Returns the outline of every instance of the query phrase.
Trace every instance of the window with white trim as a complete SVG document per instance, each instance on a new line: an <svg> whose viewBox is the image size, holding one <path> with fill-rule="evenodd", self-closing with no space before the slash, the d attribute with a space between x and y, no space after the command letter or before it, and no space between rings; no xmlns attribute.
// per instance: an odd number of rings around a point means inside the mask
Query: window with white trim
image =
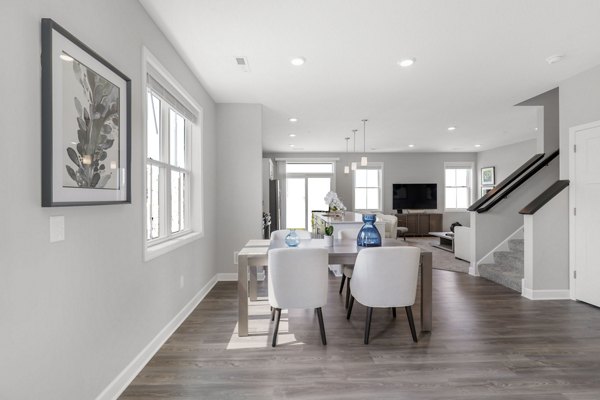
<svg viewBox="0 0 600 400"><path fill-rule="evenodd" d="M145 169L146 173L145 196L145 237L147 250L152 250L152 254L146 253L146 259L162 254L199 236L202 232L202 211L201 196L200 143L200 124L201 110L188 101L188 96L178 90L178 85L168 73L159 71L160 66L155 62L147 64L147 84L145 89L146 103L146 150Z"/></svg>
<svg viewBox="0 0 600 400"><path fill-rule="evenodd" d="M472 189L473 163L445 163L445 210L466 210L472 202Z"/></svg>
<svg viewBox="0 0 600 400"><path fill-rule="evenodd" d="M383 208L382 200L383 200L382 188L383 172L383 164L370 163L369 165L364 167L358 166L354 173L353 185L354 209L358 211L381 211Z"/></svg>

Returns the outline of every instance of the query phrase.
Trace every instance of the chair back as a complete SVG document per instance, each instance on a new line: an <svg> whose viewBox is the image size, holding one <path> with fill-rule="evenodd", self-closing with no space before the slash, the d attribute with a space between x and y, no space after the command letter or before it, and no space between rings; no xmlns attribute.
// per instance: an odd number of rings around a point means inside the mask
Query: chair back
<svg viewBox="0 0 600 400"><path fill-rule="evenodd" d="M271 237L269 238L272 240L284 240L288 233L290 233L290 230L286 229L282 229L284 230L276 230L271 233ZM305 230L296 230L297 235L299 239L311 239L311 233Z"/></svg>
<svg viewBox="0 0 600 400"><path fill-rule="evenodd" d="M386 247L370 248L361 250L357 257L351 281L351 293L358 302L369 307L395 307L412 306L415 302L421 249L416 247L404 246Z"/></svg>
<svg viewBox="0 0 600 400"><path fill-rule="evenodd" d="M275 308L287 309L292 308L316 308L324 306L327 302L328 278L328 250L324 248L281 248L269 250L268 263L268 296L270 305Z"/></svg>

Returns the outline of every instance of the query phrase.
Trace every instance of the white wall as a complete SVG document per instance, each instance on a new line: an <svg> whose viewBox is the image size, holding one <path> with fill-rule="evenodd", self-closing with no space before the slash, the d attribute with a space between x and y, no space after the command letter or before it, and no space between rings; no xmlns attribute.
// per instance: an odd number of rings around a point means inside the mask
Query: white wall
<svg viewBox="0 0 600 400"><path fill-rule="evenodd" d="M569 298L569 266L568 241L569 231L568 208L569 203L568 190L563 190L533 215L524 215L524 226L525 246L524 250L525 262L525 278L523 296L533 299L553 299L560 298L565 299Z"/></svg>
<svg viewBox="0 0 600 400"><path fill-rule="evenodd" d="M218 254L217 259L221 273L237 273L237 267L234 263L234 251L240 250L249 239L261 239L262 233L262 106L255 104L217 104L217 125L218 135L217 156L219 161L217 196L219 210L218 214L217 247Z"/></svg>
<svg viewBox="0 0 600 400"><path fill-rule="evenodd" d="M443 212L444 200L444 162L463 161L476 163L476 153L368 153L368 162L383 162L383 211L388 214L392 213L392 184L397 183L438 183L438 212ZM336 163L336 191L348 209L353 209L352 174L344 174L344 166L353 161L360 161L360 155L349 155L345 153L265 153L263 157L280 158L340 158ZM470 224L468 213L464 212L444 213L443 229L448 230L451 223L457 221L466 226ZM282 192L282 201L286 194Z"/></svg>
<svg viewBox="0 0 600 400"><path fill-rule="evenodd" d="M137 1L44 0L12 1L3 0L0 6L0 30L4 55L0 80L3 95L0 110L2 189L0 208L3 217L0 231L0 399L91 399L97 396L217 272L215 255L216 203L216 159L215 104ZM52 18L132 79L132 205L122 205L55 208L41 208L40 154L41 150L40 91L40 20L43 16ZM142 45L146 46L180 82L204 109L203 166L205 170L205 238L146 263L142 261L143 247L142 139L141 56ZM49 218L52 214L66 217L66 241L49 244ZM178 288L181 275L185 280L184 288Z"/></svg>
<svg viewBox="0 0 600 400"><path fill-rule="evenodd" d="M560 179L569 179L569 155L572 149L569 149L569 129L575 126L584 124L600 120L600 65L562 82L560 86Z"/></svg>
<svg viewBox="0 0 600 400"><path fill-rule="evenodd" d="M494 149L483 151L477 153L477 178L479 199L481 192L481 168L488 167L495 167L495 186L507 177L536 153L536 138L522 142L500 147Z"/></svg>

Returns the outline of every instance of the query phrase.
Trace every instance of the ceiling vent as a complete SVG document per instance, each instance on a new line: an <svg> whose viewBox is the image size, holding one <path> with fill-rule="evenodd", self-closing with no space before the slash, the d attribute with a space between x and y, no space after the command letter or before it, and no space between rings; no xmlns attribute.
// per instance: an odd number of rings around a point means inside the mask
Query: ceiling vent
<svg viewBox="0 0 600 400"><path fill-rule="evenodd" d="M249 72L250 70L248 61L246 57L241 56L239 57L235 57L235 60L238 67L241 71L245 72Z"/></svg>

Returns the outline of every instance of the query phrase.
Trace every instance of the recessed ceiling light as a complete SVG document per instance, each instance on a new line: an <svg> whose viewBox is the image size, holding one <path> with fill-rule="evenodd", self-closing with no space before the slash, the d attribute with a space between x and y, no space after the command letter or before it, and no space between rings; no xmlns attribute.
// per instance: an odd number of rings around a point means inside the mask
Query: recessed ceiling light
<svg viewBox="0 0 600 400"><path fill-rule="evenodd" d="M413 144L409 144L408 147L410 148L414 148L415 145Z"/></svg>
<svg viewBox="0 0 600 400"><path fill-rule="evenodd" d="M289 118L289 122L290 122L294 123L298 121L298 118L292 117L293 118Z"/></svg>
<svg viewBox="0 0 600 400"><path fill-rule="evenodd" d="M453 131L457 129L456 126L451 126L446 129L449 131Z"/></svg>
<svg viewBox="0 0 600 400"><path fill-rule="evenodd" d="M306 60L304 57L295 57L290 60L290 61L292 65L296 66L300 66L304 64Z"/></svg>
<svg viewBox="0 0 600 400"><path fill-rule="evenodd" d="M550 57L546 58L546 62L549 64L552 64L557 63L563 60L565 56L561 54L555 54L557 55L548 56Z"/></svg>
<svg viewBox="0 0 600 400"><path fill-rule="evenodd" d="M296 137L296 134L292 134L294 133L290 134L289 133L289 137L293 137L291 138Z"/></svg>
<svg viewBox="0 0 600 400"><path fill-rule="evenodd" d="M73 58L68 55L64 53L63 53L59 55L59 58L63 60L64 61L69 62L73 62L74 60Z"/></svg>
<svg viewBox="0 0 600 400"><path fill-rule="evenodd" d="M293 148L294 146L294 144L290 144L289 146Z"/></svg>
<svg viewBox="0 0 600 400"><path fill-rule="evenodd" d="M537 126L535 129L534 127L534 131L538 131L538 130Z"/></svg>
<svg viewBox="0 0 600 400"><path fill-rule="evenodd" d="M401 67L408 67L414 64L416 60L415 58L408 58L400 60L396 63Z"/></svg>
<svg viewBox="0 0 600 400"><path fill-rule="evenodd" d="M477 148L481 147L481 145L479 144L475 144L476 149Z"/></svg>

